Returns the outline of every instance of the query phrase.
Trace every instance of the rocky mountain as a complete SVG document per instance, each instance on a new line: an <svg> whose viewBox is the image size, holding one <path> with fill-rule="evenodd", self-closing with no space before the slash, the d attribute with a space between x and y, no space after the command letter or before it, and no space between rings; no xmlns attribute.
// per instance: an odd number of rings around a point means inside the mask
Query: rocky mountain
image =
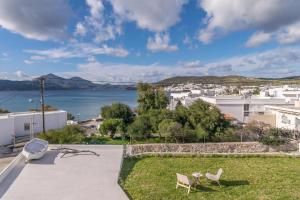
<svg viewBox="0 0 300 200"><path fill-rule="evenodd" d="M79 77L73 77L68 79L60 77L50 73L51 74L44 75L45 81L45 89L48 90L70 90L81 89L96 90L112 88L124 88L122 89L132 88L132 86L124 85L99 84L94 83L90 81L83 79ZM40 86L39 84L39 80L35 79L30 81L29 80L23 81L1 80L0 81L0 90L38 90Z"/></svg>

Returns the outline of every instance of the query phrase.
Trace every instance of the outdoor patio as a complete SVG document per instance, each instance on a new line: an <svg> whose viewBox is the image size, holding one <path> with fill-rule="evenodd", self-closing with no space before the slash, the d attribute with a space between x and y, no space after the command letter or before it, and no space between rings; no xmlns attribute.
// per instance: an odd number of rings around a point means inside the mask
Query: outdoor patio
<svg viewBox="0 0 300 200"><path fill-rule="evenodd" d="M68 154L61 158L62 154L55 150L48 151L44 157L40 160L33 161L27 164L23 158L18 164L0 185L0 199L11 200L19 199L26 200L45 200L62 199L66 200L97 199L115 199L117 200L128 199L126 195L118 184L118 175L120 170L123 147L118 145L101 145L96 146L90 145L64 145L64 147L93 151L101 156L97 156L89 153L75 154ZM50 146L50 148L55 148L58 146Z"/></svg>

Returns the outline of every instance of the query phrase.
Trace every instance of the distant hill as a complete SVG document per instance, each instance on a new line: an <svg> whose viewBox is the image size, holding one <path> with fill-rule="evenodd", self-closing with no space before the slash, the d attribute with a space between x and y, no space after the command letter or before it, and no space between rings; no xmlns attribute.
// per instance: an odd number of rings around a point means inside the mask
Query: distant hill
<svg viewBox="0 0 300 200"><path fill-rule="evenodd" d="M233 75L229 76L178 76L165 79L158 82L155 84L162 85L173 85L186 83L205 84L215 84L234 85L261 85L272 84L276 85L281 84L300 84L300 76L295 76L279 78L254 78L242 76L236 76Z"/></svg>
<svg viewBox="0 0 300 200"><path fill-rule="evenodd" d="M112 88L116 88L131 89L135 86L121 85L101 84L97 84L79 77L74 77L67 79L60 77L50 73L44 76L45 80L45 89L48 90L68 90L77 89L82 90L80 89L96 90ZM39 80L34 79L36 80L28 81L30 80L23 81L1 80L0 81L0 90L38 90L40 86L39 84Z"/></svg>

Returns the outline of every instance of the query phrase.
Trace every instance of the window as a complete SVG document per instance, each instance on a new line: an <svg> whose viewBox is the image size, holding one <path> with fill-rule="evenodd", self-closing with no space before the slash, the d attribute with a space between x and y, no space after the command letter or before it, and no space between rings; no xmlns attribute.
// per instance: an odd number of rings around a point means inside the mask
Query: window
<svg viewBox="0 0 300 200"><path fill-rule="evenodd" d="M250 108L249 104L244 104L244 111L249 111L249 106Z"/></svg>
<svg viewBox="0 0 300 200"><path fill-rule="evenodd" d="M30 123L24 123L24 131L30 130Z"/></svg>

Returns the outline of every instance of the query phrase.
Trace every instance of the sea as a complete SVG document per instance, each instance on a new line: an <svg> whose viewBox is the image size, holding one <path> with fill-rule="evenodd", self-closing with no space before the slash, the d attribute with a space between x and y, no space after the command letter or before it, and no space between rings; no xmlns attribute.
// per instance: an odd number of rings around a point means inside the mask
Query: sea
<svg viewBox="0 0 300 200"><path fill-rule="evenodd" d="M45 104L50 105L58 109L64 110L72 114L79 120L85 120L94 118L99 116L101 107L105 105L109 105L115 102L119 102L124 103L128 105L132 108L136 108L137 104L137 90L115 89L104 89L102 90L53 90L45 91ZM0 108L6 109L12 112L22 112L27 111L32 108L35 109L40 107L40 91L0 91Z"/></svg>

